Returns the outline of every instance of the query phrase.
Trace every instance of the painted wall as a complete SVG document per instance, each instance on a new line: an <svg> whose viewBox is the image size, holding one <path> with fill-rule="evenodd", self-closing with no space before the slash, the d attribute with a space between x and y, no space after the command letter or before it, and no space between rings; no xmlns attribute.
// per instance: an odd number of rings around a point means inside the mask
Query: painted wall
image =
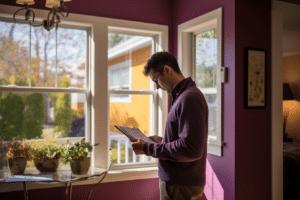
<svg viewBox="0 0 300 200"><path fill-rule="evenodd" d="M235 1L235 43L235 94L235 150L235 199L271 199L271 110L271 23L271 0L262 1L255 0ZM267 76L266 85L267 93L266 109L244 109L244 47L267 49Z"/></svg>
<svg viewBox="0 0 300 200"><path fill-rule="evenodd" d="M211 166L212 171L211 175L212 179L207 179L207 186L210 186L215 192L209 196L206 190L206 194L208 199L218 196L223 196L224 199L235 199L235 140L234 142L235 135L235 84L235 18L235 6L234 1L228 0L227 1L221 0L212 1L208 0L199 1L195 0L177 0L174 5L173 22L176 26L189 20L216 9L223 6L223 49L224 55L223 62L224 66L229 68L228 72L229 72L228 82L224 86L224 141L227 145L224 149L223 157L220 157L212 155L208 155L208 162L209 160L208 170ZM170 41L174 41L173 55L177 55L177 29L175 29L174 33L171 37Z"/></svg>
<svg viewBox="0 0 300 200"><path fill-rule="evenodd" d="M271 51L270 34L271 18L270 10L272 1L248 0L239 1L231 0L172 0L165 1L157 0L142 0L138 1L132 0L121 1L117 0L106 1L88 0L84 1L73 1L66 4L70 10L75 13L131 20L169 25L169 51L177 57L177 25L223 6L223 38L224 66L229 68L228 82L224 86L224 141L226 145L223 158L212 155L208 156L209 165L213 173L211 179L208 179L208 183L211 187L215 187L215 194L223 195L224 199L241 199L246 200L259 199L263 200L271 198L271 101L270 97L271 87L271 65L270 61ZM266 48L268 56L267 61L267 109L244 110L244 47ZM102 184L94 195L102 196L102 186L108 195L120 195L124 199L127 195L133 199L158 199L158 179L110 183ZM74 188L74 194L87 193L87 185ZM44 1L37 1L33 8L44 8ZM133 196L132 188L139 187L142 192L136 195L140 196ZM0 3L8 5L15 5L13 1ZM122 188L119 194L115 194L115 188ZM214 197L206 193L209 200ZM216 182L218 187L212 185ZM48 190L42 190L44 194Z"/></svg>
<svg viewBox="0 0 300 200"><path fill-rule="evenodd" d="M271 5L271 1L252 1L248 0L242 1L218 0L214 1L204 0L200 1L194 0L175 0L174 5L173 20L172 24L176 27L180 24L201 15L223 6L223 53L224 51L223 65L229 69L228 83L224 84L224 141L226 145L223 158L212 155L208 155L208 160L213 172L212 180L208 180L208 184L211 184L216 193L220 193L224 192L224 199L271 199L271 117L270 113L271 109L271 101L270 97L271 87L270 43ZM249 110L244 109L244 47L266 48L268 53L267 64L267 108L262 110L257 109ZM172 53L177 56L177 31L170 33L170 41L174 41Z"/></svg>
<svg viewBox="0 0 300 200"><path fill-rule="evenodd" d="M91 195L91 200L159 200L159 196L158 179L146 179L148 180L130 181L126 181L107 183L102 183L94 189ZM64 187L57 188L44 189L30 190L28 192L28 196L30 200L40 200L42 196L44 200L57 200L66 199L66 191ZM93 187L95 185L86 185L82 186L72 186L72 199L77 200L88 199L89 192ZM17 192L0 193L0 200L17 200L24 199L24 191L19 191Z"/></svg>

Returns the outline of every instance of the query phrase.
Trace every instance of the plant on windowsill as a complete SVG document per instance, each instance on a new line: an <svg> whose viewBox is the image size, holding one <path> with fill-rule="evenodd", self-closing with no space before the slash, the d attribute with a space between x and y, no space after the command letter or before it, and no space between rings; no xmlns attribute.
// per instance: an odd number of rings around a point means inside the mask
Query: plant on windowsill
<svg viewBox="0 0 300 200"><path fill-rule="evenodd" d="M53 173L51 172L56 172L59 166L60 161L62 153L64 149L62 144L56 140L50 138L46 138L46 140L40 141L33 141L31 144L33 151L33 158L35 167L41 172L48 172Z"/></svg>
<svg viewBox="0 0 300 200"><path fill-rule="evenodd" d="M88 172L90 165L90 157L88 157L88 152L90 152L93 150L93 146L89 142L85 142L85 138L84 138L80 140L82 141L78 141L73 144L68 141L65 143L64 152L62 155L64 161L62 161L66 163L70 162L71 169L73 174L85 174Z"/></svg>
<svg viewBox="0 0 300 200"><path fill-rule="evenodd" d="M26 139L21 140L17 140L15 136L12 141L10 141L7 145L7 154L9 166L10 171L12 175L23 175L26 167L27 161L32 159L32 149L30 145L27 141Z"/></svg>

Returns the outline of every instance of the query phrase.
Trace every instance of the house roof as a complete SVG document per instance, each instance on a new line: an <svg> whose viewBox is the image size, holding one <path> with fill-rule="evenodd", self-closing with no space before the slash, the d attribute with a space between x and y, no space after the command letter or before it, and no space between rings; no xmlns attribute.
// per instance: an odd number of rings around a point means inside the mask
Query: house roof
<svg viewBox="0 0 300 200"><path fill-rule="evenodd" d="M137 50L145 47L151 45L152 39L152 37L136 36L135 36L124 42L122 42L112 48L108 50L108 60L110 60L119 57L128 53L131 51L135 51Z"/></svg>

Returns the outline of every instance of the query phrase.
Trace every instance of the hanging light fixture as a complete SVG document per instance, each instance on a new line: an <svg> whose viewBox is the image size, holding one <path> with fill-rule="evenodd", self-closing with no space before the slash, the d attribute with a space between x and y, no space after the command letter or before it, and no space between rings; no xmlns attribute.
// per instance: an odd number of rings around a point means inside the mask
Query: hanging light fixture
<svg viewBox="0 0 300 200"><path fill-rule="evenodd" d="M45 8L46 7L51 9L46 20L45 21L44 19L42 23L34 23L35 15L35 14L32 9L29 8L29 5L33 5L34 4L34 0L17 0L16 3L18 4L25 5L23 6L25 7L20 9L15 12L13 17L15 22L16 21L15 17L17 13L23 10L25 10L25 21L29 21L32 26L43 26L46 30L50 31L52 28L56 27L57 30L58 26L59 22L60 24L60 16L58 15L64 16L62 17L68 17L69 13L69 12L68 8L64 5L64 2L68 2L72 0L46 0ZM59 11L62 7L66 12L66 16L64 14ZM32 17L32 20L29 19Z"/></svg>

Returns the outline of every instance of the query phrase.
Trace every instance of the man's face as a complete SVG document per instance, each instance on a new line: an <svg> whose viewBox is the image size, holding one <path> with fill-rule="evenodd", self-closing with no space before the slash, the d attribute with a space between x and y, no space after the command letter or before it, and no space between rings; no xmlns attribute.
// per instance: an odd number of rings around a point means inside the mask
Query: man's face
<svg viewBox="0 0 300 200"><path fill-rule="evenodd" d="M149 72L149 76L154 83L156 84L158 90L160 87L163 90L168 92L169 93L171 92L171 88L170 83L169 81L166 73L161 74L158 72L154 73L152 70Z"/></svg>

